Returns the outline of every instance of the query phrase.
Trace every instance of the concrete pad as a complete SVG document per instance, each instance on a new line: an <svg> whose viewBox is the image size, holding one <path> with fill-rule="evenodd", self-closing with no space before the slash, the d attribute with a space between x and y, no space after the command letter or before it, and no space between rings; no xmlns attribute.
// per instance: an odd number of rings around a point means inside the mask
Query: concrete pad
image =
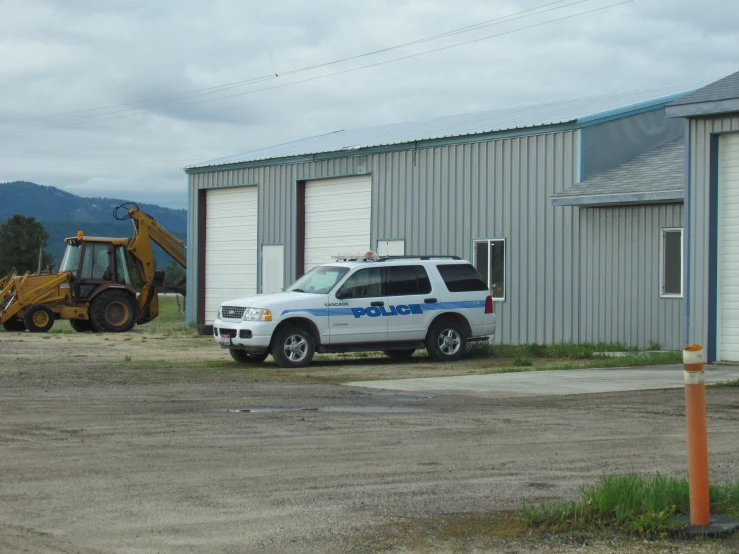
<svg viewBox="0 0 739 554"><path fill-rule="evenodd" d="M505 397L550 396L615 392L654 389L679 388L684 386L682 364L625 368L539 371L448 377L352 382L344 385L377 389L420 392L442 391L459 392L481 396ZM721 365L706 367L706 384L719 383L739 379L739 367Z"/></svg>

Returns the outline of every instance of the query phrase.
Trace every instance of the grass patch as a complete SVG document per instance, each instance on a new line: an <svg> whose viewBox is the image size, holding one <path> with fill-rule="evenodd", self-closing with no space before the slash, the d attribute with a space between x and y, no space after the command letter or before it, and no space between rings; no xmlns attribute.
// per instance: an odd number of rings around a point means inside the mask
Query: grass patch
<svg viewBox="0 0 739 554"><path fill-rule="evenodd" d="M607 528L629 534L652 538L664 536L673 525L672 518L676 515L689 513L689 487L687 478L677 479L660 475L645 477L635 474L619 476L606 476L594 485L582 488L576 501L551 504L543 503L538 506L524 506L523 517L532 525L554 533L598 531ZM710 488L711 512L734 517L739 516L739 481L722 485L712 484Z"/></svg>
<svg viewBox="0 0 739 554"><path fill-rule="evenodd" d="M723 383L719 383L710 385L709 386L716 388L730 388L739 387L739 379L734 380Z"/></svg>
<svg viewBox="0 0 739 554"><path fill-rule="evenodd" d="M508 358L512 359L521 358L565 359L578 360L600 358L599 353L606 352L638 352L640 348L617 342L609 343L587 343L579 344L563 343L547 345L539 344L512 345L500 344L474 343L469 346L467 356L474 358ZM657 343L649 343L651 347Z"/></svg>

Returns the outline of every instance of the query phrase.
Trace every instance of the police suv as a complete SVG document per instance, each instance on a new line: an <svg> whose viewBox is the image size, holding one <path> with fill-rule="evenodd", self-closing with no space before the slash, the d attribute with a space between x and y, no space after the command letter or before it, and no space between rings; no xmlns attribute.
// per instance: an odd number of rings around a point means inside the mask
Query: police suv
<svg viewBox="0 0 739 554"><path fill-rule="evenodd" d="M457 257L422 256L380 257L368 253L362 256L341 256L335 262L315 267L281 293L263 294L225 302L220 306L213 328L214 339L238 362L246 364L263 362L270 353L279 366L288 368L308 366L315 352L327 353L383 350L390 358L403 359L412 356L415 350L425 348L431 357L440 361L455 361L463 355L469 342L489 339L495 333L496 319L488 288L472 264Z"/></svg>

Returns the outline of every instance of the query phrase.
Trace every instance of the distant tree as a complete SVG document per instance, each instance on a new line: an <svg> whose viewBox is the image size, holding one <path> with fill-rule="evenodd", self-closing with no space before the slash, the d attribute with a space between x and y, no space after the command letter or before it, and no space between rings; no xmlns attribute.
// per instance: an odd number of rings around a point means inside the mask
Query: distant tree
<svg viewBox="0 0 739 554"><path fill-rule="evenodd" d="M186 277L186 270L174 260L171 260L167 267L165 269L165 275L163 287L164 290L177 292L181 291L183 283Z"/></svg>
<svg viewBox="0 0 739 554"><path fill-rule="evenodd" d="M17 213L0 225L0 275L6 275L15 269L20 275L27 271L36 272L38 266L39 248L45 248L48 244L49 235L42 225L33 217L26 217ZM42 257L42 269L53 263L53 256L45 251Z"/></svg>

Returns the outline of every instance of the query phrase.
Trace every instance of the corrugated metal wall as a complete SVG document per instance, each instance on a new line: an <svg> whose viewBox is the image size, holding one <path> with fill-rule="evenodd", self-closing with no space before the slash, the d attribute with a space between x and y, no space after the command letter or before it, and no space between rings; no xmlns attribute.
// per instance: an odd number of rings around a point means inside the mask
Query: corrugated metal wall
<svg viewBox="0 0 739 554"><path fill-rule="evenodd" d="M710 199L710 143L712 134L739 131L739 115L712 118L690 119L690 189L686 195L686 208L689 219L688 274L689 291L686 317L686 335L685 340L688 344L697 343L704 345L708 344L709 274L709 231L711 223L709 215Z"/></svg>
<svg viewBox="0 0 739 554"><path fill-rule="evenodd" d="M192 174L191 206L195 208L198 188L259 184L259 243L286 244L285 282L291 282L295 276L296 181L356 174L372 174L372 248L378 239L406 239L406 254L450 254L472 259L473 239L506 238L506 299L495 306L499 322L496 341L508 343L533 343L576 342L584 340L622 340L642 345L654 338L667 345L672 344L667 337L637 336L634 315L623 311L621 301L631 283L624 277L623 292L601 296L596 288L592 296L582 297L583 278L591 279L592 274L581 270L581 256L591 256L591 251L581 247L581 224L594 234L594 240L605 241L603 228L614 209L584 210L551 206L550 196L577 182L579 167L579 130L544 134L296 164ZM636 243L638 234L652 224L651 213L666 207L623 208L623 226L616 230ZM625 318L591 330L581 318L591 312L590 301L608 312L610 318ZM658 302L658 273L645 277L643 286L654 279L655 309L666 311L651 321L664 321L672 316L673 308ZM189 283L195 279L197 252L192 252L188 270ZM188 318L194 322L195 290L190 290ZM645 220L625 215L629 209L643 212ZM191 229L196 229L197 209L190 210ZM623 254L636 255L642 250L624 250ZM614 258L606 268L619 266ZM190 233L193 246L197 233Z"/></svg>
<svg viewBox="0 0 739 554"><path fill-rule="evenodd" d="M657 205L581 209L579 242L581 275L579 332L580 342L620 342L645 348L652 341L659 343L663 349L681 349L681 332L683 299L660 298L660 273L662 228L683 226L683 204Z"/></svg>

